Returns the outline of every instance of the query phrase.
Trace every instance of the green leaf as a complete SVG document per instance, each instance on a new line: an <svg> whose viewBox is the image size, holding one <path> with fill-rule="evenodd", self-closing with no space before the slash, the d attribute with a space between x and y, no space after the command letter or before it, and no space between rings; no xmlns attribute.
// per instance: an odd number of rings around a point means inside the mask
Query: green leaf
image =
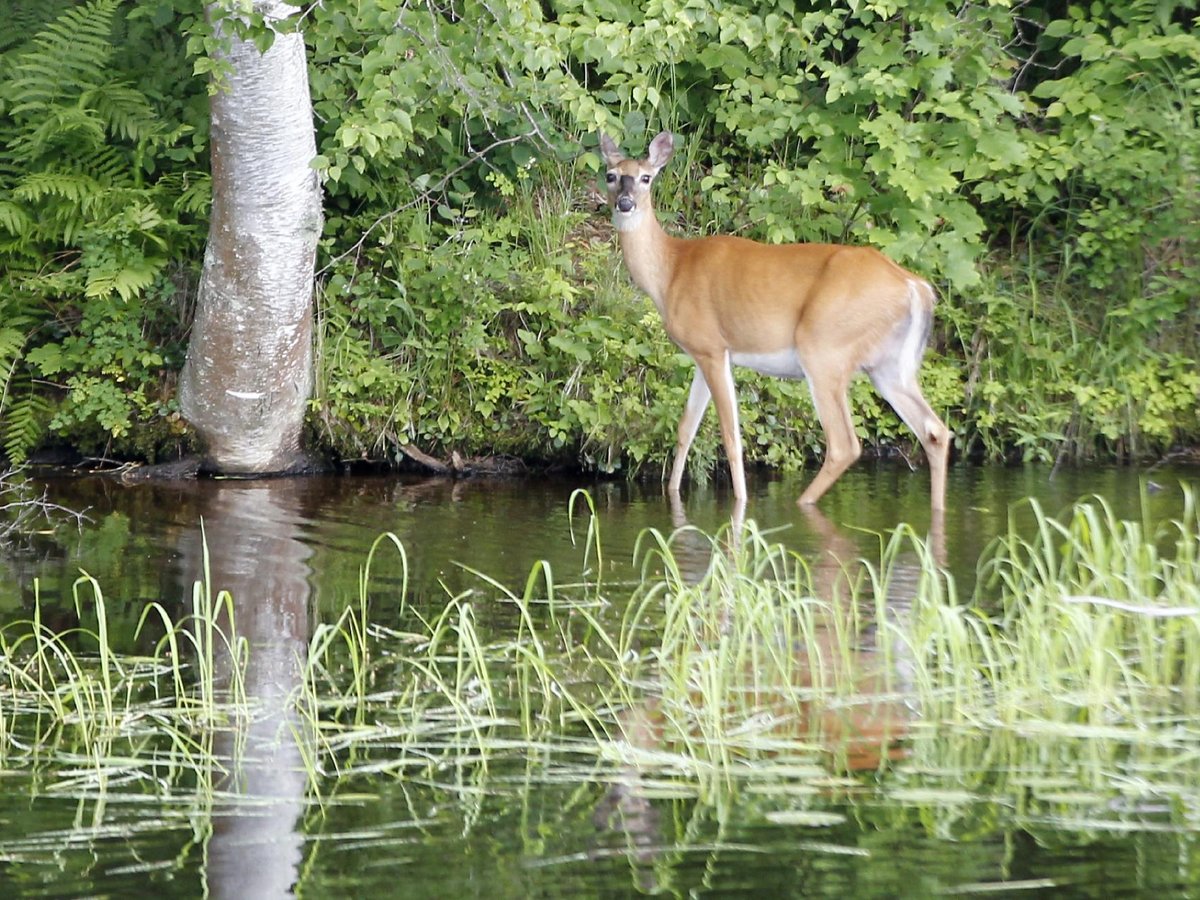
<svg viewBox="0 0 1200 900"><path fill-rule="evenodd" d="M977 142L977 150L991 159L991 169L1002 169L1023 163L1028 157L1028 150L1025 143L1014 130L997 127L983 131Z"/></svg>
<svg viewBox="0 0 1200 900"><path fill-rule="evenodd" d="M64 370L65 364L61 345L51 343L30 350L25 356L26 361L37 368L43 376L52 376Z"/></svg>
<svg viewBox="0 0 1200 900"><path fill-rule="evenodd" d="M1073 33L1075 28L1075 23L1070 20L1062 19L1052 21L1047 25L1044 32L1048 37L1057 38L1061 38Z"/></svg>

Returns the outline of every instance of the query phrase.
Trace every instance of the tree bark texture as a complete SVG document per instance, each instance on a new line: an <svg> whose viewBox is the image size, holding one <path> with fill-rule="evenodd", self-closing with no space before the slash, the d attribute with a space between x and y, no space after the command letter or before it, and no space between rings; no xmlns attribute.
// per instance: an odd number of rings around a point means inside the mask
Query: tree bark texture
<svg viewBox="0 0 1200 900"><path fill-rule="evenodd" d="M205 444L207 468L230 474L266 474L291 469L299 458L302 425L313 382L312 335L312 295L315 255L322 222L320 184L310 164L316 152L304 43L299 33L279 33L264 54L251 42L232 37L223 57L230 67L211 99L211 160L213 191L210 228L193 327L180 385L180 409ZM271 23L292 13L296 8L271 0L257 5ZM221 3L209 5L210 15L220 30Z"/></svg>

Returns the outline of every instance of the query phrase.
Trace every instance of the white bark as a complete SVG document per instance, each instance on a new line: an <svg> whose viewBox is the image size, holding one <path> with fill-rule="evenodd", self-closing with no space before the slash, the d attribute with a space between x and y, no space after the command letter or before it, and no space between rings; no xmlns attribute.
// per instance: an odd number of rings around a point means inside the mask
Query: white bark
<svg viewBox="0 0 1200 900"><path fill-rule="evenodd" d="M302 425L312 386L312 292L315 254L322 221L320 185L310 164L316 152L304 43L299 33L279 33L266 53L232 36L225 59L231 67L211 100L212 214L195 318L179 390L181 410L205 443L208 466L221 472L248 474L278 472L293 466L299 457ZM255 5L272 22L295 12L295 7L271 0ZM215 21L223 6L216 2L208 7Z"/></svg>
<svg viewBox="0 0 1200 900"><path fill-rule="evenodd" d="M303 542L299 523L306 521L317 498L306 481L229 482L199 493L202 528L185 530L180 543L184 596L189 596L194 582L206 578L213 597L226 590L233 596L232 623L218 610L218 625L227 635L233 632L250 643L242 681L249 709L215 737L214 750L227 768L225 777L213 774L224 797L223 814L215 815L204 858L204 883L211 898L289 898L303 866L305 840L298 824L307 800L308 779L304 762L315 750L315 735L298 709L311 630L309 620L311 548ZM218 641L213 658L217 690L229 688L235 662Z"/></svg>

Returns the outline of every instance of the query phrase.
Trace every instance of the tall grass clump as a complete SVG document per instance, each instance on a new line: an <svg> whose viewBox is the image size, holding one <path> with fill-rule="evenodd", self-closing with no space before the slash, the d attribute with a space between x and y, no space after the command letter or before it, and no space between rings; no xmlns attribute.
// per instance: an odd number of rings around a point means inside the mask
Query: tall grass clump
<svg viewBox="0 0 1200 900"><path fill-rule="evenodd" d="M927 773L954 762L990 770L988 761L1021 757L1017 735L1106 741L1114 754L1128 749L1127 734L1150 731L1195 709L1200 660L1195 506L1189 495L1185 516L1162 527L1119 521L1101 501L1081 502L1060 522L1035 507L1032 526L1014 513L1012 525L981 560L975 596L963 600L927 542L905 527L881 536L875 558L798 554L750 522L709 535L691 528L643 533L635 554L640 574L633 585L605 585L595 576L573 585L559 583L545 563L536 563L519 592L480 572L477 586L428 609L405 608L403 627L370 626L361 651L344 623L319 633L345 632L347 638L314 642L311 684L328 758L342 773L369 772L432 780L482 773L515 757L549 767L585 763L595 779L649 779L662 790L712 797L766 779L826 779L834 772L882 771L898 760ZM330 700L330 685L344 672L363 684L345 693L357 705L354 716L343 716L348 700ZM585 537L585 570L596 573L600 539L593 512ZM485 606L512 611L501 634L475 614ZM355 620L369 621L366 577Z"/></svg>
<svg viewBox="0 0 1200 900"><path fill-rule="evenodd" d="M908 761L890 787L896 799L923 798L932 832L952 836L980 821L969 809L999 801L1035 832L1063 819L1071 830L1092 834L1143 827L1146 798L1176 798L1163 806L1163 818L1174 823L1200 792L1200 764L1194 751L1200 682L1200 524L1193 494L1185 487L1183 515L1158 524L1145 512L1139 521L1119 519L1101 497L1079 502L1061 517L1052 517L1031 500L1013 508L1008 528L982 556L973 604L958 610L929 607L925 641L916 638L914 657L922 662L921 721L911 731ZM970 694L946 689L966 678L976 686Z"/></svg>
<svg viewBox="0 0 1200 900"><path fill-rule="evenodd" d="M112 778L135 784L188 785L192 789L211 794L213 773L223 768L212 747L215 733L232 728L250 712L243 685L248 645L232 631L232 598L225 592L215 595L205 582L196 582L190 614L173 618L158 601L147 606L138 628L139 635L153 628L162 632L148 655L114 650L109 627L108 602L95 578L84 572L72 587L77 626L55 630L44 621L42 601L36 583L32 617L11 622L0 629L0 765L10 769L74 773L71 777L47 779L55 792L103 797Z"/></svg>
<svg viewBox="0 0 1200 900"><path fill-rule="evenodd" d="M1126 721L1148 703L1157 708L1165 697L1182 709L1195 710L1200 693L1200 523L1193 493L1185 488L1184 515L1163 525L1118 519L1103 498L1078 503L1063 521L1050 517L1032 500L1033 525L1018 526L1016 516L980 564L980 590L994 595L994 620L1001 636L996 685L998 710L1010 717L1035 694L1052 704L1067 704L1079 716L1098 723Z"/></svg>

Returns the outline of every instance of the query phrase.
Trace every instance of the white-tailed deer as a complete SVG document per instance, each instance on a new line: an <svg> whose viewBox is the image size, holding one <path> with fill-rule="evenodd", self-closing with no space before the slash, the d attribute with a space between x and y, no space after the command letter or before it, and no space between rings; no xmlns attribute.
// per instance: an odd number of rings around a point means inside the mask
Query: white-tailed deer
<svg viewBox="0 0 1200 900"><path fill-rule="evenodd" d="M872 248L830 244L770 245L728 235L683 239L668 236L656 218L651 193L654 178L672 156L675 140L665 130L652 140L646 160L627 159L608 136L600 135L612 219L632 281L650 296L661 315L669 337L695 361L696 371L678 433L678 442L668 486L673 494L680 489L688 451L710 399L715 400L736 498L746 498L743 456L732 366L739 365L776 377L807 378L826 439L826 455L821 469L800 497L800 504L814 504L861 453L846 394L853 375L862 370L922 443L930 465L932 509L943 510L950 433L919 390L917 375L931 326L934 293L930 285Z"/></svg>

